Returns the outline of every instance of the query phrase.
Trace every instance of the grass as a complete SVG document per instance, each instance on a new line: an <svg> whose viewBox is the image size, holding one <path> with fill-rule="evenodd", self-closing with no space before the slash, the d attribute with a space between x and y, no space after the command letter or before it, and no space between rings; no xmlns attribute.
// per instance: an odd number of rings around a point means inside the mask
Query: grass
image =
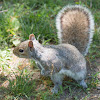
<svg viewBox="0 0 100 100"><path fill-rule="evenodd" d="M57 44L58 42L57 36L56 33L57 31L55 25L55 18L59 10L64 6L68 4L78 4L85 5L89 8L90 8L93 13L95 21L95 33L93 38L93 42L90 49L88 57L90 63L95 62L99 57L100 59L100 26L100 5L99 0L92 0L92 6L91 4L91 0L85 0L87 1L81 0L67 0L69 1L63 0L3 0L2 4L2 8L0 8L0 10L5 12L0 13L0 46L1 44L0 51L0 61L1 65L0 66L7 75L11 72L7 70L13 66L9 66L7 62L10 58L10 52L9 46L10 48L16 45L20 42L28 39L29 34L34 33L36 38L42 43L45 44ZM83 90L78 84L70 79L71 80L65 81L64 82L64 87L61 87L61 90L57 95L55 95L50 92L53 85L50 79L48 78L43 79L43 78L32 80L31 79L31 73L30 73L24 69L18 72L21 74L17 75L15 73L15 78L16 79L12 80L9 79L9 85L8 89L3 89L0 91L5 91L6 96L5 97L6 100L21 99L21 98L30 100L34 99L35 100L49 100L62 99L60 98L66 95L66 97L72 97L76 100L78 100L78 99L82 92L88 95L89 97L89 92L94 88L96 88L96 86L99 81L97 77L98 76L98 72L93 74L89 82L88 83L89 88L87 90ZM8 77L2 75L2 73L1 72L0 77L2 77L6 78ZM40 87L41 83L42 85L40 89L37 90L38 84ZM73 95L74 93L78 88L77 95ZM62 93L63 89L67 94ZM42 89L44 86L46 88ZM24 75L23 71L25 71Z"/></svg>
<svg viewBox="0 0 100 100"><path fill-rule="evenodd" d="M36 85L35 81L31 81L30 78L30 76L28 75L24 75L23 72L23 70L19 76L16 76L16 79L12 81L10 80L9 79L9 83L10 81L8 89L8 94L12 95L17 98L19 97L26 96L24 97L28 98L35 92L33 90L35 89Z"/></svg>
<svg viewBox="0 0 100 100"><path fill-rule="evenodd" d="M12 42L16 39L23 41L24 40L28 39L29 34L34 33L37 38L43 43L44 41L49 40L46 42L52 43L52 42L56 44L57 42L56 32L55 23L55 17L59 10L64 6L68 4L79 4L83 5L87 4L87 8L89 5L90 1L86 2L85 3L81 1L79 2L75 2L72 0L70 0L70 2L63 0L63 4L60 0L54 0L56 1L50 0L51 1L43 0L39 1L35 0L24 0L26 1L20 0L21 1L13 0L15 1L9 0L4 0L2 9L0 10L8 10L5 12L0 14L0 21L2 24L0 25L0 29L1 43L4 42L2 43L8 42L6 43L12 44ZM93 15L95 15L95 19L98 23L99 25L99 19L98 17L100 13L98 10L98 12ZM93 3L93 10L97 10L99 8L99 4L97 7L97 9Z"/></svg>

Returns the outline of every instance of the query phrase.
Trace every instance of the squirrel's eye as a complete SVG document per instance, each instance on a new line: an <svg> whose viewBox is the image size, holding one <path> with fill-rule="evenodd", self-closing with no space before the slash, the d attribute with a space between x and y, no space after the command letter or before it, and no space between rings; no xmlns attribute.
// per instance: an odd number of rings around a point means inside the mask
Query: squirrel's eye
<svg viewBox="0 0 100 100"><path fill-rule="evenodd" d="M23 52L24 50L23 49L19 49L19 52Z"/></svg>

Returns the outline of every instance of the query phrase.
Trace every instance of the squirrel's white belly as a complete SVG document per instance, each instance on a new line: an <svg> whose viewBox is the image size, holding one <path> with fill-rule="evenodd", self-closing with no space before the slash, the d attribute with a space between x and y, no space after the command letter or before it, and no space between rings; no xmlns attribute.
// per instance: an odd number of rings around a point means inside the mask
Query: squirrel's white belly
<svg viewBox="0 0 100 100"><path fill-rule="evenodd" d="M59 73L60 74L62 74L70 77L76 80L81 80L85 78L86 72L85 70L81 70L80 72L75 73L70 70L65 69L61 69Z"/></svg>

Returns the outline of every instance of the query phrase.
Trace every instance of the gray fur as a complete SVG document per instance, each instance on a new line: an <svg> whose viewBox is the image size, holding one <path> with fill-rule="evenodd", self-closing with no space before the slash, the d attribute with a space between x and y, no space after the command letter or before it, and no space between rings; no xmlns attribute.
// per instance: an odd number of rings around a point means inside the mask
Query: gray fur
<svg viewBox="0 0 100 100"><path fill-rule="evenodd" d="M37 64L41 71L41 74L45 76L50 76L52 81L53 81L54 85L54 88L52 90L53 93L57 93L59 89L62 84L62 83L64 76L68 76L74 79L75 80L81 85L85 88L87 87L87 86L84 80L86 76L86 62L83 56L78 50L76 47L69 44L50 45L46 46L41 45L36 39L31 42L33 42L33 46L35 47L31 48L28 46L29 40L21 43L21 44L14 49L13 53L19 57L26 58L30 58L35 60ZM24 52L19 52L19 49L23 49Z"/></svg>
<svg viewBox="0 0 100 100"><path fill-rule="evenodd" d="M82 81L79 84L83 86L84 88L87 87L87 86L84 80L86 76L86 62L83 56L77 49L77 48L69 44L50 45L48 46L39 46L39 48L37 47L38 45L38 41L37 43L35 39L35 44L33 40L34 45L35 49L34 47L34 52L32 52L32 58L36 59L39 63L43 67L41 71L41 74L45 76L50 76L55 86L54 87L52 90L53 93L57 93L59 89L59 88L62 84L63 79L65 75L66 75L72 78L77 81ZM53 70L53 71L51 74L52 69L52 65L54 67ZM34 55L35 53L35 57Z"/></svg>

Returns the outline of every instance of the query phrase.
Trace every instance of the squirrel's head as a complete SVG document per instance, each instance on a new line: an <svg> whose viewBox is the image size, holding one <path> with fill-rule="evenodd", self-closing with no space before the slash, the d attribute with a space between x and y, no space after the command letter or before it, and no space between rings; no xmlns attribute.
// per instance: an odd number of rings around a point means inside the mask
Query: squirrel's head
<svg viewBox="0 0 100 100"><path fill-rule="evenodd" d="M31 58L32 52L34 52L34 49L33 42L35 39L35 38L34 34L30 34L29 36L29 40L25 41L21 43L16 47L14 48L13 53L17 56L21 58Z"/></svg>

